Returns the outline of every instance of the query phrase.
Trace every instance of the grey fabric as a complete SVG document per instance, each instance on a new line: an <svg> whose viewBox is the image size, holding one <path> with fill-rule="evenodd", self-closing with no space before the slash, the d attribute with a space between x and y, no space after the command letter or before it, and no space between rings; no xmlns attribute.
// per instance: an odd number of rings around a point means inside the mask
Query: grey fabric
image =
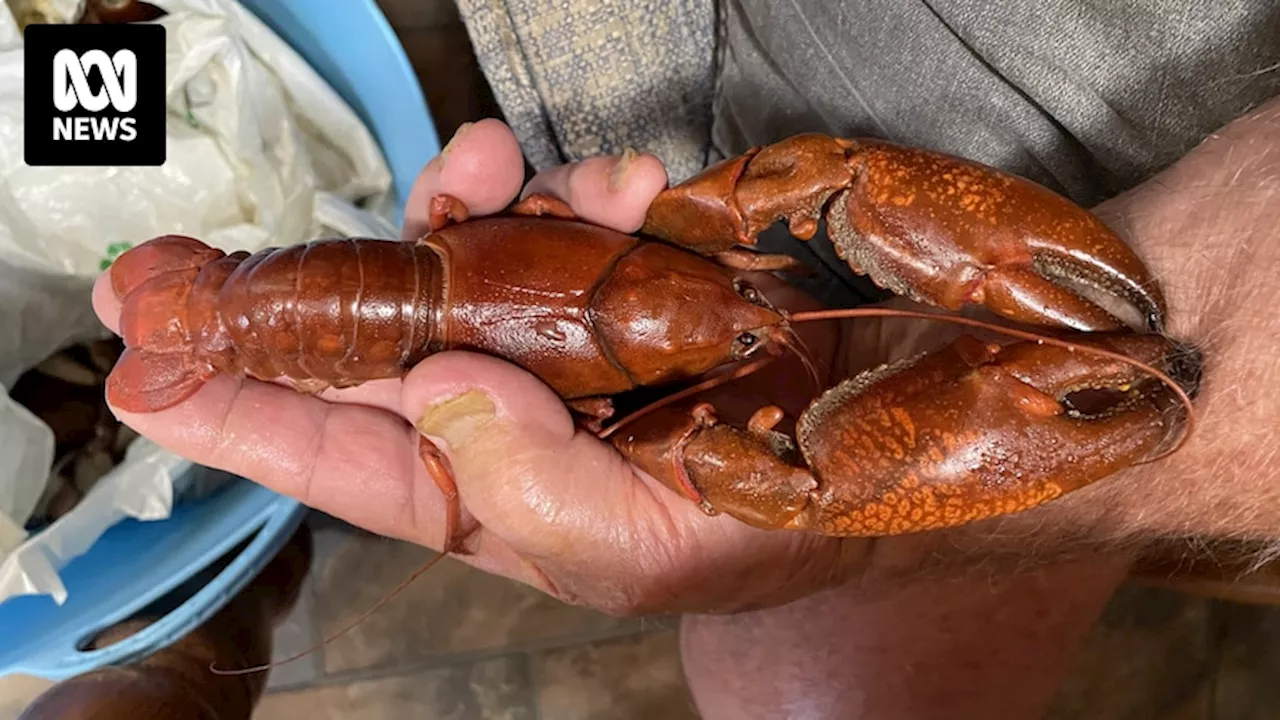
<svg viewBox="0 0 1280 720"><path fill-rule="evenodd" d="M652 153L663 159L674 182L703 169L708 158L717 27L714 4L704 0L457 0L478 60L531 165L539 170L597 154L617 154L630 147Z"/></svg>
<svg viewBox="0 0 1280 720"><path fill-rule="evenodd" d="M853 3L788 0L728 0L727 52L715 109L715 143L730 154L807 129L848 136L871 135L975 159L1034 179L1090 206L1134 185L1178 158L1214 130L1280 92L1280 3L1276 0L859 0Z"/></svg>
<svg viewBox="0 0 1280 720"><path fill-rule="evenodd" d="M1122 191L1167 166L1216 129L1280 92L1280 3L1276 0L996 0L859 0L855 3L790 0L728 0L722 69L714 108L713 138L719 150L730 155L807 129L845 136L869 135L966 157L1029 177L1089 207ZM802 247L776 227L761 243L765 249L797 255L827 271L799 285L828 304L847 304L876 298L872 285L849 270L823 236Z"/></svg>
<svg viewBox="0 0 1280 720"><path fill-rule="evenodd" d="M1280 0L717 0L514 0L458 0L482 66L535 169L600 153L618 153L628 146L654 153L665 161L675 183L715 160L804 130L847 136L870 135L963 156L1029 177L1087 206L1113 196L1170 164L1214 130L1280 92ZM793 243L777 228L763 239L762 248L820 261L829 270L803 286L826 302L843 304L871 297L869 284L853 277L822 237L807 245Z"/></svg>

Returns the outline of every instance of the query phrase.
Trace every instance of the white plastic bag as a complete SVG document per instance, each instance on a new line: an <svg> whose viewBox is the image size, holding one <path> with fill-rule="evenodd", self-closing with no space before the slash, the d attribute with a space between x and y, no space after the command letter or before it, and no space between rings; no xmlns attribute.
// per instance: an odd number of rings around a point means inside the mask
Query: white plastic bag
<svg viewBox="0 0 1280 720"><path fill-rule="evenodd" d="M47 425L23 406L10 399L6 385L0 383L0 477L31 478L45 478L54 459L54 438ZM26 534L18 520L29 518L36 507L43 489L42 483L0 484L0 558L24 541Z"/></svg>
<svg viewBox="0 0 1280 720"><path fill-rule="evenodd" d="M95 276L119 250L163 233L191 234L228 251L303 242L317 235L313 206L318 191L349 202L386 197L391 175L374 139L358 117L300 56L239 4L228 0L157 0L153 3L171 13L157 22L167 27L168 162L161 168L140 167L68 168L27 167L23 162L22 43L14 24L0 30L0 257L42 270L86 277Z"/></svg>
<svg viewBox="0 0 1280 720"><path fill-rule="evenodd" d="M50 594L59 605L66 600L67 594L57 572L66 563L88 550L107 529L123 519L162 520L171 514L175 497L185 490L184 482L190 482L190 463L141 437L129 446L123 462L99 480L74 509L11 551L0 565L0 598L29 594Z"/></svg>
<svg viewBox="0 0 1280 720"><path fill-rule="evenodd" d="M10 387L21 373L66 345L106 334L89 304L93 280L119 252L159 234L190 234L229 252L294 244L333 234L397 237L391 220L391 174L370 131L317 73L263 23L233 0L150 0L170 14L156 22L167 26L168 163L159 168L33 168L23 164L23 41L14 17L0 8L0 274L0 384ZM29 498L42 495L52 457L52 431L34 416L16 413L4 387L0 387L0 453L9 438L19 438L32 453L0 467L0 601L18 594L49 594L60 604L66 596L56 570L91 546L109 527L124 518L164 519L182 492L187 462L142 439L130 447L124 462L101 479L72 512L14 548L31 513ZM79 13L82 0L41 0L40 10L69 21Z"/></svg>

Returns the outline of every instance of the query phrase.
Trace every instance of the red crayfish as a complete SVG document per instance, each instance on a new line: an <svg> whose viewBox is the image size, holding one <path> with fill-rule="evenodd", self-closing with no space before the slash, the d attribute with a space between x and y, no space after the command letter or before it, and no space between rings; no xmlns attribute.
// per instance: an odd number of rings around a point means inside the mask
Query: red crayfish
<svg viewBox="0 0 1280 720"><path fill-rule="evenodd" d="M546 382L597 430L611 414L610 395L702 377L721 366L795 346L792 323L867 310L788 313L772 308L742 276L744 267L786 268L788 262L747 252L761 231L783 219L794 236L808 241L824 220L839 256L885 289L946 311L977 304L1015 322L1060 331L1054 338L1007 329L1024 340L1000 348L965 335L937 352L861 374L826 391L797 419L795 438L774 431L782 411L763 407L743 429L719 422L709 405L666 405L600 432L637 466L712 513L724 512L755 526L851 536L888 535L947 527L1032 508L1151 457L1169 439L1179 401L1190 411L1200 372L1200 353L1163 335L1166 306L1159 286L1139 257L1095 216L1038 184L961 158L880 142L806 133L719 163L656 198L638 238L581 222L557 201L535 195L496 217L469 219L455 199L435 198L433 232L414 242L332 238L294 247L227 254L187 237L161 236L121 255L109 272L122 303L121 332L128 348L107 385L111 404L132 412L157 411L182 401L217 373L293 379L301 390L348 386L401 374L432 353L453 349L482 350L518 364ZM458 502L446 462L424 436L422 458L452 503L445 550L457 550ZM1112 399L1096 412L1071 398L1091 391Z"/></svg>

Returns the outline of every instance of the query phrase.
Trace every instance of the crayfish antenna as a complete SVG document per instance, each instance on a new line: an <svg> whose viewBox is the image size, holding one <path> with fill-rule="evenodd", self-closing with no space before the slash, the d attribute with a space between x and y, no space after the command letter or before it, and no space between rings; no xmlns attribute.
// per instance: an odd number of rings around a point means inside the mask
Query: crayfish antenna
<svg viewBox="0 0 1280 720"><path fill-rule="evenodd" d="M400 584L395 589L357 617L353 622L312 647L285 659L253 667L230 670L217 669L211 662L209 669L214 675L232 676L249 674L264 671L291 663L303 658L323 648L354 628L403 591L412 583L442 560L448 557L448 553L442 553L426 563Z"/></svg>
<svg viewBox="0 0 1280 720"><path fill-rule="evenodd" d="M770 339L774 342L795 354L803 365L813 385L813 391L815 395L821 394L823 387L821 378L817 368L817 363L811 351L794 329L788 325L784 327L775 327L770 334Z"/></svg>
<svg viewBox="0 0 1280 720"><path fill-rule="evenodd" d="M795 312L787 317L791 323L864 317L899 317L938 321L982 329L1027 341L1057 346L1069 351L1096 355L1130 365L1152 376L1168 387L1177 397L1187 414L1185 430L1172 448L1153 457L1133 464L1140 465L1152 463L1174 454L1182 448L1193 432L1197 423L1195 410L1192 400L1182 385L1164 372L1146 363L1113 351L1092 347L1042 334L1010 328L990 322L964 317L909 310L884 308L851 308Z"/></svg>
<svg viewBox="0 0 1280 720"><path fill-rule="evenodd" d="M657 410L702 392L718 387L756 372L776 361L777 356L772 355L727 371L649 404L620 419L597 434L597 438L604 440L621 428Z"/></svg>

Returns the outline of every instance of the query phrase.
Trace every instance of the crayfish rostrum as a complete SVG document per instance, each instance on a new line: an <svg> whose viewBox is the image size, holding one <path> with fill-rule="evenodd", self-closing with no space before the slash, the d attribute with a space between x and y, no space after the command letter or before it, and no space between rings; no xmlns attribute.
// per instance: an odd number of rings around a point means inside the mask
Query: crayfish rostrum
<svg viewBox="0 0 1280 720"><path fill-rule="evenodd" d="M160 236L120 256L109 272L122 303L121 332L128 348L109 381L109 400L132 412L153 412L183 401L218 372L293 381L304 392L401 375L432 352L473 349L514 361L543 380L637 466L712 513L724 512L755 526L851 536L889 535L946 527L1032 508L1153 456L1187 420L1200 373L1200 353L1163 335L1166 306L1160 288L1140 258L1097 217L1038 184L963 159L883 142L805 134L731 158L658 195L638 237L584 223L559 201L533 195L499 216L472 219L453 197L433 199L433 231L415 242L335 238L292 247L226 254L192 238ZM824 221L839 257L885 289L944 311L979 305L1011 321L1051 331L1000 347L966 334L939 351L848 378L817 397L797 420L795 438L774 431L782 411L763 407L743 428L721 423L707 403L666 404L604 428L617 393L698 378L730 362L763 362L780 347L798 348L790 326L832 313L786 313L771 307L744 278L746 268L788 268L788 261L747 251L761 231L781 220L807 241ZM452 477L430 440L421 438L422 458L452 503L446 550L458 551L458 505ZM1074 399L1092 393L1110 397L1098 408Z"/></svg>

